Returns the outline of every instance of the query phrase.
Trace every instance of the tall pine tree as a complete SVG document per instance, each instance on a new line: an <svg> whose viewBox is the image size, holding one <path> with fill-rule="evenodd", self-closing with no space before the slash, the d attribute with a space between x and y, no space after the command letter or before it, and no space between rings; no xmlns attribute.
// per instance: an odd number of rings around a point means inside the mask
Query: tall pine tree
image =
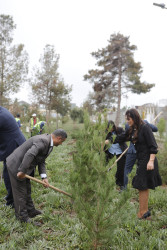
<svg viewBox="0 0 167 250"><path fill-rule="evenodd" d="M115 123L117 125L119 125L120 117L120 109L122 96L124 92L130 91L137 94L149 92L154 85L144 82L140 81L142 70L141 63L134 60L134 51L138 48L134 45L131 45L129 41L129 37L123 36L121 33L111 35L108 44L105 48L100 49L96 52L91 53L93 57L97 60L98 69L93 70L89 70L88 74L84 75L84 80L89 80L93 84L94 96L93 95L94 102L98 110L102 110L106 107L109 108L114 104L112 103L117 103L117 115Z"/></svg>

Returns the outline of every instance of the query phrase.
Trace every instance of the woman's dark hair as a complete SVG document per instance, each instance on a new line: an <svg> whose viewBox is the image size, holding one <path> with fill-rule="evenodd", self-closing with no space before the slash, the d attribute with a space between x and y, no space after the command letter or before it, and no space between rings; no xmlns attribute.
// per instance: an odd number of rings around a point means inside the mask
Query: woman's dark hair
<svg viewBox="0 0 167 250"><path fill-rule="evenodd" d="M133 142L135 143L137 140L138 136L138 132L140 127L143 123L142 119L141 119L140 115L136 109L130 109L126 111L125 116L126 114L127 119L130 118L134 121L134 123L133 127L130 127L129 132L129 136L132 137L133 135Z"/></svg>
<svg viewBox="0 0 167 250"><path fill-rule="evenodd" d="M126 114L127 120L128 118L132 118L132 119L134 122L134 126L136 129L140 129L139 128L143 122L140 116L140 115L136 109L129 109L128 111L127 109L125 116Z"/></svg>
<svg viewBox="0 0 167 250"><path fill-rule="evenodd" d="M108 122L106 131L109 132L108 129L111 128L113 130L111 131L116 131L117 129L114 122L111 120L108 121Z"/></svg>

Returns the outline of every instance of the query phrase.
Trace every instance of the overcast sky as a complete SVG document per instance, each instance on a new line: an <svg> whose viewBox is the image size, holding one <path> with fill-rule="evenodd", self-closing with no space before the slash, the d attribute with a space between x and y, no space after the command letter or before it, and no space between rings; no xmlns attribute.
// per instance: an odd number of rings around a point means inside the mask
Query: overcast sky
<svg viewBox="0 0 167 250"><path fill-rule="evenodd" d="M136 45L138 49L135 53L135 60L140 61L143 68L142 80L147 82L157 84L149 93L140 95L130 94L128 98L122 101L122 105L140 105L151 102L156 103L161 99L167 99L167 9L162 9L153 5L154 1L150 0L0 0L0 8L1 14L8 14L12 16L17 27L14 33L14 44L23 43L29 55L30 65L30 72L32 67L37 64L40 56L46 44L55 45L56 53L60 55L59 67L59 71L64 79L65 83L73 86L72 97L72 102L80 106L86 98L92 86L87 82L83 81L83 75L87 73L89 69L94 68L96 62L90 54L92 52L107 46L111 34L119 32L125 36L129 36L130 43ZM28 97L28 89L24 88L17 96L21 100L30 101ZM163 3L167 5L167 0L164 0ZM157 4L162 2L157 0Z"/></svg>

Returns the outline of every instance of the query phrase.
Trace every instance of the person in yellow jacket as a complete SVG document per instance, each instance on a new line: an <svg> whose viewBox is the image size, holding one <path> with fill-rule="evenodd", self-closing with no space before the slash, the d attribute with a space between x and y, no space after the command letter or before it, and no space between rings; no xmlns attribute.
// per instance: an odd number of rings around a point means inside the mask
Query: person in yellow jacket
<svg viewBox="0 0 167 250"><path fill-rule="evenodd" d="M31 118L29 123L30 127L31 137L33 136L32 133L33 127L39 122L39 118L37 118L35 112L33 115L32 113L32 118Z"/></svg>
<svg viewBox="0 0 167 250"><path fill-rule="evenodd" d="M41 122L36 123L32 130L32 136L33 136L45 133L44 126L45 126L45 122L43 121L39 121Z"/></svg>

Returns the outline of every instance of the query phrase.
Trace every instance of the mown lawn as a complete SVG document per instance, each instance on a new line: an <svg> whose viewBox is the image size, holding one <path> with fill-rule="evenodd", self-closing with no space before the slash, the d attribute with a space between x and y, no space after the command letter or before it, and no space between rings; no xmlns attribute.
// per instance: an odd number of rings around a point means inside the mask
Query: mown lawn
<svg viewBox="0 0 167 250"><path fill-rule="evenodd" d="M73 207L73 202L70 198L51 189L47 189L37 183L32 182L32 197L36 207L44 213L33 220L41 222L41 226L40 227L29 224L24 224L17 221L14 214L14 210L4 207L5 202L3 197L7 194L2 180L0 184L0 249L29 249L33 250L38 249L88 249L87 238L87 230L79 221ZM136 215L138 207L138 196L137 191L131 188L130 184L128 189L131 194L131 196L125 205L124 218L118 226L115 232L111 232L113 239L113 246L101 246L99 249L153 249L167 249L167 191L166 187L160 187L153 191L150 192L149 207L152 213L152 221L141 221L136 218ZM69 193L70 193L70 174L73 169L72 153L76 151L75 141L70 135L66 142L61 146L55 148L47 160L47 173L50 184ZM37 170L35 177L39 178ZM0 166L0 170L2 173L2 163ZM109 172L110 176L115 170ZM123 194L118 193L118 198ZM133 177L135 169L132 174Z"/></svg>

